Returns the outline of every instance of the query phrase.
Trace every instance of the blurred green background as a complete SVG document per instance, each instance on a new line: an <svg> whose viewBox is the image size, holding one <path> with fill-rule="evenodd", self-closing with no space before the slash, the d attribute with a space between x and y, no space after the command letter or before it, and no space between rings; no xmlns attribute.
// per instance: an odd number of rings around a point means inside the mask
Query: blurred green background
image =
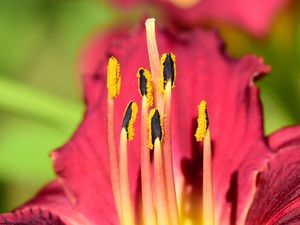
<svg viewBox="0 0 300 225"><path fill-rule="evenodd" d="M137 8L129 10L119 10L105 1L79 0L0 0L0 212L9 211L32 196L41 186L54 177L50 160L48 156L50 151L62 145L70 136L75 129L81 118L84 109L81 99L81 85L78 78L77 66L79 52L94 31L108 28L117 24L121 21L132 24L139 22L139 18L144 15L144 8ZM263 39L258 40L237 29L225 24L219 24L220 32L226 43L228 51L231 55L236 57L249 53L254 53L264 57L266 62L274 67L271 74L258 82L264 106L265 122L265 130L267 134L281 127L294 124L300 123L300 60L300 6L299 1L295 1L290 7L281 11L277 16L269 35ZM154 7L150 9L151 13L160 14Z"/></svg>

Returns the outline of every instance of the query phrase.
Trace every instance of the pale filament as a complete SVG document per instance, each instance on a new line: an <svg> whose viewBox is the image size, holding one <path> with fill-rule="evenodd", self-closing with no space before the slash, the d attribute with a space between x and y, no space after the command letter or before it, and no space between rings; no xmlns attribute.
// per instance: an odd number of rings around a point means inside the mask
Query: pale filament
<svg viewBox="0 0 300 225"><path fill-rule="evenodd" d="M142 108L141 131L141 170L142 192L142 199L143 213L143 217L144 225L156 225L157 223L156 219L156 215L153 198L152 183L151 169L150 160L150 152L147 146L149 133L148 135L148 131L147 123L148 113L148 105L147 101L146 96L142 96Z"/></svg>
<svg viewBox="0 0 300 225"><path fill-rule="evenodd" d="M208 127L203 142L203 225L214 225L214 206L213 187L212 166L212 157L211 148L210 131Z"/></svg>
<svg viewBox="0 0 300 225"><path fill-rule="evenodd" d="M119 164L120 172L120 191L121 199L122 219L122 225L134 225L134 219L131 201L130 196L130 190L128 174L128 169L127 148L127 134L126 129L122 128L120 136L120 160Z"/></svg>
<svg viewBox="0 0 300 225"><path fill-rule="evenodd" d="M177 202L174 177L172 157L172 149L171 126L171 93L172 85L170 80L169 80L166 85L165 89L164 102L164 111L165 115L164 126L165 130L163 150L164 171L165 175L166 190L167 196L168 206L171 223L173 225L179 225L179 220Z"/></svg>

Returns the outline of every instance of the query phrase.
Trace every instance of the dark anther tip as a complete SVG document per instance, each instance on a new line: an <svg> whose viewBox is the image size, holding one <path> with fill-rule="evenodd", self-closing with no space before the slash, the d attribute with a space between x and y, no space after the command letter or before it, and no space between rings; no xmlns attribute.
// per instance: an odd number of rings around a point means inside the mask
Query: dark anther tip
<svg viewBox="0 0 300 225"><path fill-rule="evenodd" d="M171 84L172 86L174 85L175 77L175 63L172 57L172 54L167 52L166 57L163 63L163 72L164 82L164 86L166 85L167 81L171 80Z"/></svg>
<svg viewBox="0 0 300 225"><path fill-rule="evenodd" d="M162 133L161 120L160 115L158 110L156 109L154 114L151 120L151 126L152 142L153 146L155 141L158 137L160 141L162 138Z"/></svg>
<svg viewBox="0 0 300 225"><path fill-rule="evenodd" d="M140 69L139 72L140 79L139 80L139 84L140 92L142 96L146 96L147 94L147 78L145 76L145 71L144 69Z"/></svg>
<svg viewBox="0 0 300 225"><path fill-rule="evenodd" d="M123 120L122 127L125 128L126 132L128 132L129 123L131 119L132 115L132 106L133 102L130 102L127 106L125 113L123 117Z"/></svg>

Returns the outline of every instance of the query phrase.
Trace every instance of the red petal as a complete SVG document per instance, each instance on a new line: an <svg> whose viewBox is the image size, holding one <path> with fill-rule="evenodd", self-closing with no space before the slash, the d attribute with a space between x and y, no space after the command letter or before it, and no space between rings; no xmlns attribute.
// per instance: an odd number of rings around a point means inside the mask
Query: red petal
<svg viewBox="0 0 300 225"><path fill-rule="evenodd" d="M52 154L56 171L60 178L60 180L68 193L72 201L76 206L76 210L80 211L90 222L97 224L119 224L117 216L111 187L106 134L106 101L107 97L106 84L106 68L108 59L111 54L109 50L110 46L119 48L122 52L127 49L123 49L124 42L121 42L116 39L112 40L111 36L107 36L90 49L86 55L86 60L81 67L85 75L85 97L87 109L82 123L70 141L59 150ZM115 106L115 116L116 136L118 137L120 133L123 113L129 101L139 99L135 74L137 70L129 74L125 72L127 67L124 62L125 58L117 57L121 65L122 82L121 83L121 93L122 97L117 98ZM132 201L137 203L136 194L139 190L138 176L139 172L139 149L133 146L139 146L140 140L139 135L136 135L134 142L129 142L129 169L132 197ZM139 134L139 128L138 126L135 133ZM131 75L130 79L126 78ZM117 142L119 138L116 138Z"/></svg>
<svg viewBox="0 0 300 225"><path fill-rule="evenodd" d="M87 224L82 216L78 212L74 211L73 207L66 196L64 191L61 187L57 182L53 182L46 187L32 200L14 212L0 215L0 224L12 224L41 224L62 225L66 224L72 225Z"/></svg>
<svg viewBox="0 0 300 225"><path fill-rule="evenodd" d="M195 121L198 103L204 98L208 103L208 107L212 134L214 157L214 182L217 219L222 224L229 224L230 220L235 220L238 224L243 221L248 206L254 192L254 180L256 172L264 163L269 154L263 139L261 120L261 111L258 96L258 91L253 82L254 77L266 72L270 69L263 64L262 60L252 56L245 57L239 60L230 59L222 52L223 46L215 32L206 32L197 30L191 33L174 35L165 31L158 32L158 41L161 52L171 51L177 55L177 79L174 91L172 110L174 161L176 178L181 177L186 185L190 185L193 191L198 192L202 189L199 185L201 165L198 146L194 144ZM149 67L145 34L144 30L138 29L132 31L129 35L121 34L112 40L112 35L101 41L87 54L90 65L83 64L85 71L85 96L87 109L82 123L69 142L61 148L51 154L61 187L56 183L54 188L46 189L46 194L32 202L32 206L44 208L62 219L71 223L83 220L90 224L117 225L118 221L114 204L109 173L105 123L106 119L106 64L109 56L113 55L119 59L121 66L122 81L121 96L117 98L115 105L117 133L120 131L123 112L130 99L140 102L137 85L136 74L139 67ZM129 167L132 198L138 204L139 182L138 184L140 136L136 135L135 141L129 144ZM100 55L95 53L95 49L100 49ZM139 125L135 133L140 134ZM59 193L53 193L58 187ZM196 169L191 173L187 173L192 169Z"/></svg>
<svg viewBox="0 0 300 225"><path fill-rule="evenodd" d="M82 123L70 141L59 150L52 153L55 169L60 181L76 210L80 212L91 224L118 224L118 222L110 182L108 158L108 154L106 146L105 127L105 94L100 95L98 107L91 109L91 112L87 112ZM100 80L94 80L95 84ZM103 92L104 86L101 91Z"/></svg>
<svg viewBox="0 0 300 225"><path fill-rule="evenodd" d="M264 35L271 27L271 23L274 17L279 10L286 6L289 1L287 0L265 0L263 3L259 0L227 0L226 2L217 0L199 0L199 3L189 8L182 8L175 5L168 0L156 0L155 2L162 8L164 9L164 13L168 15L174 22L175 24L186 27L187 26L196 26L200 23L205 23L215 21L223 22L225 21L238 26L258 36ZM122 5L132 5L142 2L135 0L114 0ZM152 3L154 1L148 0L143 0Z"/></svg>
<svg viewBox="0 0 300 225"><path fill-rule="evenodd" d="M268 67L263 64L262 60L250 55L239 60L229 59L223 52L223 44L215 33L198 30L187 34L172 34L165 31L158 32L158 45L161 53L171 51L177 56L177 79L173 95L172 121L173 127L173 145L175 174L177 178L182 178L186 185L191 185L196 195L201 191L200 180L201 161L198 145L194 144L195 120L197 113L197 106L202 99L207 100L212 134L214 153L214 175L215 197L218 220L227 225L233 217L236 221L243 221L246 215L245 211L249 207L251 198L254 194L254 182L257 169L262 167L269 153L263 139L261 111L258 95L258 91L253 82L254 77L269 71ZM118 114L117 124L120 124L121 116L127 102L131 99L141 102L137 90L136 71L140 66L149 68L146 45L145 32L140 30L133 30L127 38L122 35L112 40L108 48L107 55L115 55L121 63L122 85L121 95L118 99ZM103 115L103 110L101 98L105 100L105 95L98 90L103 90L105 78L105 70L106 60L102 61L93 58L94 51L85 54L89 60L96 61L98 65L102 65L97 76L98 81L91 81L86 92L88 101L94 106L98 114ZM87 149L78 156L73 156L83 161L73 162L65 167L62 171L72 168L76 163L82 165L86 159L96 172L106 170L95 162L98 156L85 159L81 156L89 153ZM87 133L90 138L90 143L94 143L95 134L98 134L98 146L104 146L104 140L99 140L104 128L95 128L103 123L98 119L95 123L95 117L88 127L91 131ZM70 183L82 183L78 171L70 173L75 179ZM89 49L104 49L104 46L98 45L106 42L98 41L95 46L89 47ZM238 191L238 203L235 196L230 195L232 188ZM137 156L139 149L131 147L132 157ZM236 175L238 187L230 187L230 181L234 181ZM93 188L99 189L100 181L93 181ZM105 164L107 155L102 152L100 161L104 159ZM62 157L62 161L69 160L67 151L66 156ZM77 193L78 187L74 186L71 191ZM134 145L139 146L138 134ZM100 176L87 175L93 180ZM130 165L138 166L136 162L131 161ZM130 172L137 173L137 166Z"/></svg>
<svg viewBox="0 0 300 225"><path fill-rule="evenodd" d="M288 147L279 151L259 175L257 179L257 191L254 200L247 217L246 225L259 224L277 225L290 224L299 224L300 218L300 176L299 178L300 170L300 145L296 146Z"/></svg>
<svg viewBox="0 0 300 225"><path fill-rule="evenodd" d="M238 61L230 59L220 53L221 45L216 36L211 33L196 32L187 39L184 46L179 47L178 52L174 51L177 56L178 73L174 95L174 103L175 107L173 117L174 122L173 143L175 154L175 166L189 150L193 149L193 134L195 130L191 118L196 118L196 107L202 98L207 101L213 145L214 156L213 160L214 166L214 183L217 219L222 225L234 220L238 224L245 219L247 209L250 205L251 199L254 194L254 182L257 169L263 166L268 155L268 151L263 139L261 111L257 88L253 84L254 77L269 70L259 59L252 56L245 57ZM191 180L197 180L197 174L193 171ZM198 158L193 158L191 164L196 166ZM185 46L194 46L189 48Z"/></svg>
<svg viewBox="0 0 300 225"><path fill-rule="evenodd" d="M294 126L296 127L291 127L285 128L276 132L269 137L268 139L268 143L271 148L275 151L277 151L287 146L289 146L298 145L300 142L300 126Z"/></svg>
<svg viewBox="0 0 300 225"><path fill-rule="evenodd" d="M23 210L19 210L14 213L3 215L0 216L0 224L11 225L20 225L18 224L27 225L37 224L41 225L45 224L46 225L65 225L65 223L63 223L59 217L53 215L51 212L37 209L25 209Z"/></svg>

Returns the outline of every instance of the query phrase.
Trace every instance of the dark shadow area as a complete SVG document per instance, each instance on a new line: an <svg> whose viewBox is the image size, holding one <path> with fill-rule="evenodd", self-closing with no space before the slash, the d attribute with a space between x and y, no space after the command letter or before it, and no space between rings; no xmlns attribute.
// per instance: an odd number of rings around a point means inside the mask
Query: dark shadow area
<svg viewBox="0 0 300 225"><path fill-rule="evenodd" d="M228 190L226 194L226 201L230 203L231 205L230 221L230 225L236 225L237 213L238 195L238 173L236 170L231 176L230 185Z"/></svg>

